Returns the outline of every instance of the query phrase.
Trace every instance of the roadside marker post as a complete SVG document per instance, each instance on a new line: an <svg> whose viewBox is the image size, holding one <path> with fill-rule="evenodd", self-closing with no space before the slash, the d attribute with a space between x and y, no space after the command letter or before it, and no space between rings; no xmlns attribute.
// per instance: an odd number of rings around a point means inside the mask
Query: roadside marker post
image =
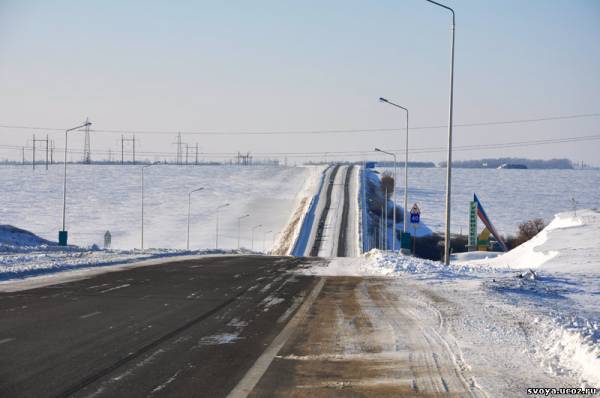
<svg viewBox="0 0 600 398"><path fill-rule="evenodd" d="M414 255L416 248L416 236L417 226L420 222L420 216L421 212L419 207L418 206L416 202L411 209L410 214L410 221L413 226L414 233L413 238L413 251L412 249L413 255Z"/></svg>

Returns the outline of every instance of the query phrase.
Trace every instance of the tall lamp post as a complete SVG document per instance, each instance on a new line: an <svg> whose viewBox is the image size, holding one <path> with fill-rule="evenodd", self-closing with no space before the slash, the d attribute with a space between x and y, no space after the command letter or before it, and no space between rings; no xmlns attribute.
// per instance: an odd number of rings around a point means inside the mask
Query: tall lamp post
<svg viewBox="0 0 600 398"><path fill-rule="evenodd" d="M254 231L259 228L262 227L262 224L260 224L253 227L252 226L251 233L251 249L253 252L254 246Z"/></svg>
<svg viewBox="0 0 600 398"><path fill-rule="evenodd" d="M204 189L204 187L200 187L189 192L188 195L188 209L187 230L187 244L186 246L188 251L190 248L190 228L191 208L191 195L195 192L196 192L200 191Z"/></svg>
<svg viewBox="0 0 600 398"><path fill-rule="evenodd" d="M219 210L222 208L228 207L230 203L226 203L216 208L216 248L218 251L219 245Z"/></svg>
<svg viewBox="0 0 600 398"><path fill-rule="evenodd" d="M66 229L66 197L67 189L66 191L67 181L67 155L68 133L70 132L85 127L91 126L92 122L86 121L85 123L76 127L69 129L65 130L64 171L63 196L63 201L62 224L62 229L59 233L59 245L66 246L68 241L68 233Z"/></svg>
<svg viewBox="0 0 600 398"><path fill-rule="evenodd" d="M241 246L240 246L241 228L241 220L250 216L250 214L248 214L238 217L238 250L239 250Z"/></svg>
<svg viewBox="0 0 600 398"><path fill-rule="evenodd" d="M396 187L394 187L393 206L394 207L393 214L393 232L392 247L392 251L395 251L396 235L395 231L396 225L396 206L397 200ZM378 148L373 149L377 152L380 152L392 156L394 160L394 185L396 185L398 180L397 179L397 165L396 154L382 150ZM386 233L387 237L387 224L385 227ZM387 209L387 202L386 207Z"/></svg>
<svg viewBox="0 0 600 398"><path fill-rule="evenodd" d="M452 24L451 29L452 33L451 44L450 72L449 105L448 140L447 166L446 185L446 210L445 219L444 258L445 265L449 265L450 253L450 232L451 210L451 178L452 156L452 138L453 116L453 94L454 72L454 54L455 32L455 14L454 9L432 0L424 0L443 8L451 12L452 18Z"/></svg>
<svg viewBox="0 0 600 398"><path fill-rule="evenodd" d="M403 232L407 234L407 217L408 209L407 211L408 201L408 156L409 118L409 113L408 109L404 107L390 101L384 98L379 98L380 101L389 104L405 111L406 113L406 132L405 151L404 184L404 193L403 226Z"/></svg>
<svg viewBox="0 0 600 398"><path fill-rule="evenodd" d="M158 163L154 163L152 164L143 166L141 169L141 249L143 252L144 248L144 170L149 167L155 166Z"/></svg>

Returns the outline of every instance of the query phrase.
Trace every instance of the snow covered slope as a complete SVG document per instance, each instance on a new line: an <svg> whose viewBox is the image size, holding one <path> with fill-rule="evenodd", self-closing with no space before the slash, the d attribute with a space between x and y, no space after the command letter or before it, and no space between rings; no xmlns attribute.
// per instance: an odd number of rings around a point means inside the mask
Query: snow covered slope
<svg viewBox="0 0 600 398"><path fill-rule="evenodd" d="M269 250L274 240L272 235L283 230L305 194L315 190L304 185L318 181L310 178L314 170L310 167L240 166L195 166L156 165L145 169L145 248L186 249L188 191L205 186L205 190L192 194L191 209L190 249L214 249L216 224L215 207L228 202L230 206L220 210L220 232L219 245L221 249L237 249L238 229L237 217L250 213L241 223L241 246L251 248L251 226L262 224L255 232L254 250ZM69 165L67 191L67 228L69 232L69 243L80 246L103 245L103 236L106 229L112 233L112 248L127 249L140 248L141 220L141 166ZM29 167L15 166L0 166L0 183L3 188L0 210L1 224L10 224L30 231L45 239L55 241L61 225L63 175L61 165L53 165L47 172L42 168L32 171Z"/></svg>
<svg viewBox="0 0 600 398"><path fill-rule="evenodd" d="M28 231L9 225L0 225L0 251L6 251L19 250L19 248L26 247L44 245L52 245L55 244L38 236Z"/></svg>
<svg viewBox="0 0 600 398"><path fill-rule="evenodd" d="M505 254L495 258L470 261L465 263L473 263L495 267L505 267L519 269L530 268L553 272L571 272L600 274L600 211L592 209L578 210L576 215L572 212L566 212L557 214L551 223L532 239Z"/></svg>

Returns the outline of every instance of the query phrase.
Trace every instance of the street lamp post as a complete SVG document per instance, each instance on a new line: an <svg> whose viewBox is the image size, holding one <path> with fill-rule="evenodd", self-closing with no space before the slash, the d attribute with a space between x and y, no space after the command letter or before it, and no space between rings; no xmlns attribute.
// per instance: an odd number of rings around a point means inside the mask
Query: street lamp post
<svg viewBox="0 0 600 398"><path fill-rule="evenodd" d="M154 166L158 163L154 163L152 164L143 166L141 169L141 249L143 252L144 248L144 169Z"/></svg>
<svg viewBox="0 0 600 398"><path fill-rule="evenodd" d="M451 210L451 178L452 156L452 138L453 116L453 94L454 72L454 54L455 32L455 14L454 9L432 0L426 0L428 2L443 8L451 12L452 16L452 24L451 29L452 33L451 44L450 72L449 103L448 142L447 164L446 187L446 205L445 223L444 254L444 261L445 265L449 265L450 253L450 232Z"/></svg>
<svg viewBox="0 0 600 398"><path fill-rule="evenodd" d="M191 249L190 248L190 228L191 208L191 197L192 193L203 190L204 188L205 187L200 187L189 192L188 195L188 209L187 230L187 250Z"/></svg>
<svg viewBox="0 0 600 398"><path fill-rule="evenodd" d="M267 231L265 231L263 237L263 252L266 253L266 238L267 234L271 233L273 231L271 230Z"/></svg>
<svg viewBox="0 0 600 398"><path fill-rule="evenodd" d="M230 203L226 203L216 208L216 246L215 246L218 251L219 245L219 210L222 208L228 207Z"/></svg>
<svg viewBox="0 0 600 398"><path fill-rule="evenodd" d="M406 112L406 130L405 153L404 181L404 192L403 227L403 232L407 233L408 222L407 221L408 211L407 206L408 208L408 155L409 133L409 113L408 109L404 107L390 101L384 98L379 98L380 101L391 105L403 110Z"/></svg>
<svg viewBox="0 0 600 398"><path fill-rule="evenodd" d="M63 201L62 224L62 229L59 233L59 245L63 246L67 246L68 237L68 233L66 229L66 197L67 189L66 191L67 181L67 155L68 133L70 132L85 127L91 126L92 122L86 121L85 123L76 127L69 129L65 130L64 170L63 196Z"/></svg>
<svg viewBox="0 0 600 398"><path fill-rule="evenodd" d="M394 187L393 206L394 207L393 214L393 232L392 247L392 251L395 251L396 235L395 231L396 225L396 208L397 198L396 187ZM374 151L379 152L392 156L394 160L394 185L396 185L398 180L397 179L397 165L396 154L382 150L376 147ZM387 235L387 223L386 225L386 237ZM387 202L386 207L387 209Z"/></svg>
<svg viewBox="0 0 600 398"><path fill-rule="evenodd" d="M241 220L250 216L250 214L248 214L238 217L238 250L239 250L241 246L240 246L241 228Z"/></svg>
<svg viewBox="0 0 600 398"><path fill-rule="evenodd" d="M258 228L262 227L262 224L260 224L253 227L252 226L251 233L251 249L253 252L254 246L254 231Z"/></svg>

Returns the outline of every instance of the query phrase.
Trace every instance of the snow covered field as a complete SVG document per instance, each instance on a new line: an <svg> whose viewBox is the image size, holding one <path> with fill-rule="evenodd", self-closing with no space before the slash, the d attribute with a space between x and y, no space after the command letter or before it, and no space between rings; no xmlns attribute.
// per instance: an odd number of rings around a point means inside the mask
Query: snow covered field
<svg viewBox="0 0 600 398"><path fill-rule="evenodd" d="M439 314L440 322L449 339L459 347L455 353L470 369L478 384L491 396L524 396L524 386L599 386L600 382L600 257L600 212L593 210L580 210L575 217L572 213L559 213L548 227L528 243L496 258L455 261L448 268L437 262L372 250L362 258L346 259L334 259L327 267L317 266L305 271L310 274L384 277L390 278L389 289L400 297L408 288L416 302Z"/></svg>
<svg viewBox="0 0 600 398"><path fill-rule="evenodd" d="M575 198L579 208L589 208L600 207L600 170L531 170L453 169L452 178L452 231L458 233L462 229L463 234L468 234L468 219L469 205L474 193L478 195L495 226L501 234L515 235L519 223L538 217L550 222L555 214L572 208L571 198ZM445 192L445 169L421 168L412 168L409 174L409 207L417 201L421 209L421 220L433 230L438 232L444 230ZM401 203L404 193L403 168L397 169L400 176L397 194ZM388 171L392 173L393 169L379 168L379 172Z"/></svg>
<svg viewBox="0 0 600 398"><path fill-rule="evenodd" d="M275 234L284 228L303 195L308 196L320 173L320 168L256 166L250 167L222 166L171 166L158 165L145 169L145 248L186 249L188 191L201 187L205 189L192 195L190 249L215 249L216 207L226 203L231 204L220 211L220 248L237 249L237 217L250 214L242 223L241 246L251 248L250 226L262 224L255 234L254 250L270 249ZM108 229L112 235L112 247L120 249L140 248L141 227L141 166L128 166L68 165L67 224L69 243L81 246L102 245L104 232ZM4 190L0 202L0 224L8 224L28 230L48 240L56 241L58 231L61 227L62 195L62 165L53 165L47 173L41 166L34 171L30 167L14 166L0 167L0 183ZM263 241L265 231L271 231Z"/></svg>
<svg viewBox="0 0 600 398"><path fill-rule="evenodd" d="M39 167L35 172L25 167L0 167L0 180L4 188L0 210L0 224L16 226L36 234L14 231L9 226L0 227L0 281L81 268L121 264L176 255L193 255L230 252L238 247L238 217L250 214L241 224L240 244L243 248L260 252L276 249L283 254L288 250L299 227L293 221L301 216L320 179L322 167L283 167L261 166L250 167L218 166L185 167L156 165L145 169L144 252L140 251L141 241L141 166L102 166L68 165L67 226L70 244L78 247L63 248L52 244L61 225L62 195L62 168L56 165L47 171ZM201 187L206 187L192 196L190 236L190 251L186 251L188 191ZM219 214L219 250L216 250L216 206L229 203ZM112 233L112 250L101 250L105 230ZM260 224L255 230L253 243L251 228Z"/></svg>

